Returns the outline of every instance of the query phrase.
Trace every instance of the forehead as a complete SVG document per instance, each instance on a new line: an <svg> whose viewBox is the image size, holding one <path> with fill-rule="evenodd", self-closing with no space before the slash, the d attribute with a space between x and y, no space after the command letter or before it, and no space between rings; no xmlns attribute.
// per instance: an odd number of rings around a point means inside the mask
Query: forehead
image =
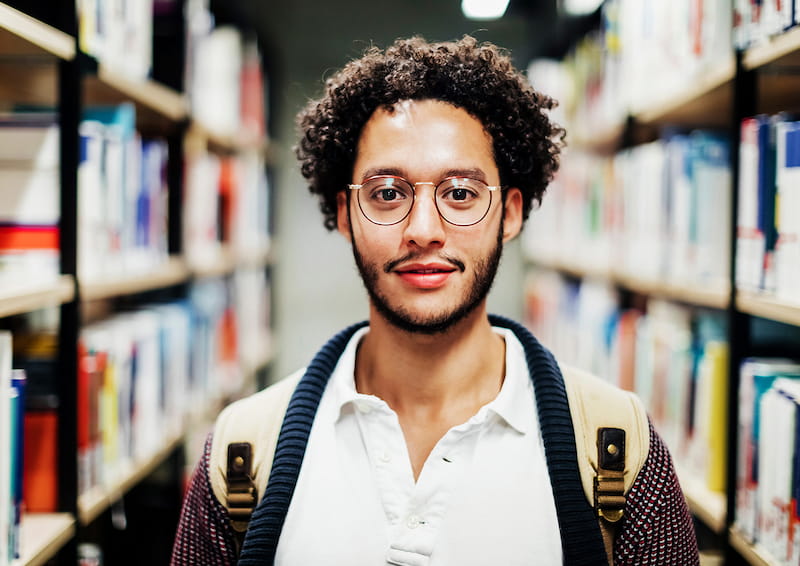
<svg viewBox="0 0 800 566"><path fill-rule="evenodd" d="M368 169L376 167L406 169L415 174L435 174L442 170L457 168L477 168L485 170L488 176L496 170L493 155L491 138L480 121L462 108L437 100L409 100L396 103L391 108L383 107L376 110L364 126L358 144L354 172L355 176Z"/></svg>

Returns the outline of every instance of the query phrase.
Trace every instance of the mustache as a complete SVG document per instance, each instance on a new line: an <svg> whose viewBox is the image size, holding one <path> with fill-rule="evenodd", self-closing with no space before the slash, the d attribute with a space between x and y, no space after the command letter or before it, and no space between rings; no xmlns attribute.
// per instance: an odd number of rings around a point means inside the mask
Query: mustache
<svg viewBox="0 0 800 566"><path fill-rule="evenodd" d="M388 262L384 264L383 269L385 273L390 273L399 265L405 262L411 261L422 257L424 254L411 252L397 259ZM465 272L465 264L457 258L444 253L439 253L437 258L454 266L461 272Z"/></svg>

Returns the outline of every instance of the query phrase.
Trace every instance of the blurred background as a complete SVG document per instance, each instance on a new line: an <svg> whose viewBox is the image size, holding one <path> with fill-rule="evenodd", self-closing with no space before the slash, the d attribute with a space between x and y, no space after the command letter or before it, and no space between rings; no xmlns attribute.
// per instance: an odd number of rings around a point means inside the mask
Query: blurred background
<svg viewBox="0 0 800 566"><path fill-rule="evenodd" d="M327 231L294 159L296 113L320 94L325 80L367 48L413 35L447 41L468 34L506 49L534 87L560 101L551 117L568 131L559 171L519 238L507 245L488 308L523 322L564 363L580 367L638 395L670 450L699 535L702 565L786 566L800 564L800 385L800 7L780 0L461 0L249 2L245 0L9 0L0 6L0 565L167 564L185 488L220 409L300 368L338 330L368 316L366 296L345 238Z"/></svg>

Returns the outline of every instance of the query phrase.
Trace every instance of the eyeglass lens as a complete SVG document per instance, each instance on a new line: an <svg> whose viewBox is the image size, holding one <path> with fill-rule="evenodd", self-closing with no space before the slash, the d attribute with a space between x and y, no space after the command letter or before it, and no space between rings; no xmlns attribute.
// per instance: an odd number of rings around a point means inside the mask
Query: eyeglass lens
<svg viewBox="0 0 800 566"><path fill-rule="evenodd" d="M491 203L491 191L484 182L475 179L460 177L453 177L444 180L437 185L435 191L435 203L440 215L449 223L462 226L474 224L482 220L488 211ZM405 179L387 176L371 178L365 181L358 193L358 200L361 210L369 220L377 224L388 225L400 222L409 214L414 202L415 190L413 185Z"/></svg>

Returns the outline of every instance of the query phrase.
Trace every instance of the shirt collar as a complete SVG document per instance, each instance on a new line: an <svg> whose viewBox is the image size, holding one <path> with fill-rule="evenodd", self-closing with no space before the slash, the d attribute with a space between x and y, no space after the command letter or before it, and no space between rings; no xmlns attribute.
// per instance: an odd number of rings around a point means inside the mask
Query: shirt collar
<svg viewBox="0 0 800 566"><path fill-rule="evenodd" d="M505 339L505 362L506 374L498 396L479 410L476 417L484 413L492 412L507 424L520 433L525 434L531 430L530 408L533 392L523 348L515 334L509 329L493 327L493 331ZM356 355L360 341L370 328L365 326L353 335L342 354L331 376L329 384L332 406L335 410L336 420L340 417L345 409L351 405L374 408L388 408L387 404L376 396L361 394L356 391L354 374Z"/></svg>

